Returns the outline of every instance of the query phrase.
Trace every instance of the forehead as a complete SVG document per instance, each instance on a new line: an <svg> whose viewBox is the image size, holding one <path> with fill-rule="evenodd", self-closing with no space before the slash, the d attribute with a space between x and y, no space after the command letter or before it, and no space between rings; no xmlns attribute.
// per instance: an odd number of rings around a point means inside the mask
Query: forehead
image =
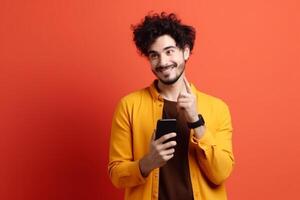
<svg viewBox="0 0 300 200"><path fill-rule="evenodd" d="M159 37L153 42L154 43L150 46L149 51L151 51L160 52L164 50L167 47L173 46L176 47L176 43L174 39L171 36L167 35L163 35Z"/></svg>

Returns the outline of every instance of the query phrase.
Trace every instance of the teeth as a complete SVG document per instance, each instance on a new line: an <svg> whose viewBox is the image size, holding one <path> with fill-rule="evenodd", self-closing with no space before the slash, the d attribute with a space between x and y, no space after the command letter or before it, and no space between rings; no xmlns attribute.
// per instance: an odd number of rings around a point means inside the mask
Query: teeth
<svg viewBox="0 0 300 200"><path fill-rule="evenodd" d="M168 67L160 68L160 71L166 71L172 68L171 66Z"/></svg>

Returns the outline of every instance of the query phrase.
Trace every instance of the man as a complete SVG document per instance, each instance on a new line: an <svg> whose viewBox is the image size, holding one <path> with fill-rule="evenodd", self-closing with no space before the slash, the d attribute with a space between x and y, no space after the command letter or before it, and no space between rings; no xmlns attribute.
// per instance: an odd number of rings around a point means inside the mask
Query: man
<svg viewBox="0 0 300 200"><path fill-rule="evenodd" d="M231 119L227 105L221 100L198 91L194 85L189 83L185 75L185 66L193 48L195 37L195 31L193 27L182 24L175 14L160 13L146 16L141 23L133 27L134 41L141 54L149 60L152 71L157 79L148 87L130 94L122 98L116 109L112 124L109 160L109 174L113 184L119 188L125 188L125 199L146 200L150 199L171 200L189 200L193 199L218 200L226 199L226 193L224 183L232 171L234 160L231 141L232 133ZM157 120L163 118L177 118L177 133L171 132L155 140L155 132Z"/></svg>

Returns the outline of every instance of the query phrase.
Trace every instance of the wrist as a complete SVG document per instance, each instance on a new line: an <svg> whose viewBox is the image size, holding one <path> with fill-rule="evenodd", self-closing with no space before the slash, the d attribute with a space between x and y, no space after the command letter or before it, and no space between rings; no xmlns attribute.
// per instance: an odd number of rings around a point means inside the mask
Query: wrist
<svg viewBox="0 0 300 200"><path fill-rule="evenodd" d="M197 113L195 116L194 114L193 118L192 116L188 122L189 123L193 123L199 120L199 117Z"/></svg>
<svg viewBox="0 0 300 200"><path fill-rule="evenodd" d="M149 162L148 155L145 155L144 157L140 159L139 164L140 171L143 177L147 177L151 171L151 162Z"/></svg>
<svg viewBox="0 0 300 200"><path fill-rule="evenodd" d="M206 128L205 125L203 125L194 129L194 135L195 139L200 140L203 136L205 132Z"/></svg>
<svg viewBox="0 0 300 200"><path fill-rule="evenodd" d="M187 115L187 118L186 119L188 123L193 123L197 121L198 121L199 117L197 112L192 114Z"/></svg>

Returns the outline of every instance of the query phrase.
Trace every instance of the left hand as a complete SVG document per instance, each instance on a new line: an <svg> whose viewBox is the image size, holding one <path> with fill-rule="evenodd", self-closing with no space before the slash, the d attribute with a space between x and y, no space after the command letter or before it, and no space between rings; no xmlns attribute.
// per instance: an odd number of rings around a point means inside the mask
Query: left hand
<svg viewBox="0 0 300 200"><path fill-rule="evenodd" d="M192 123L198 120L199 119L198 115L197 108L196 96L193 94L192 93L190 86L188 83L186 78L184 76L184 84L186 89L186 93L185 91L180 92L180 93L177 100L177 109L179 110L183 110L184 112L185 117L187 121L187 122Z"/></svg>

